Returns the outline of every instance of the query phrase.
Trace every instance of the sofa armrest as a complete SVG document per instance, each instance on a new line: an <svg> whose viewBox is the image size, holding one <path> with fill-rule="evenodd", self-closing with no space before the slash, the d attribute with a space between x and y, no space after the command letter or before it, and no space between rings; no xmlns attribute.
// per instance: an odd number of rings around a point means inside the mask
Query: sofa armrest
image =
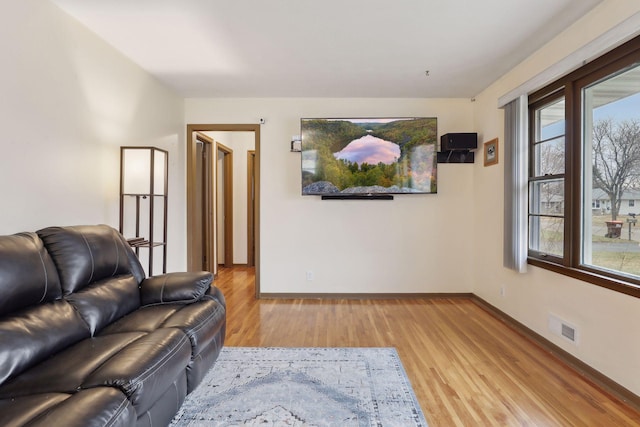
<svg viewBox="0 0 640 427"><path fill-rule="evenodd" d="M202 299L209 289L213 280L213 275L209 272L201 271L203 272L185 272L171 273L150 277L143 280L140 286L141 305L147 305L182 302L180 303L190 303Z"/></svg>
<svg viewBox="0 0 640 427"><path fill-rule="evenodd" d="M226 309L226 301L224 296L221 290L215 286L212 285L206 292L204 298L207 299L211 299L216 301L220 304Z"/></svg>

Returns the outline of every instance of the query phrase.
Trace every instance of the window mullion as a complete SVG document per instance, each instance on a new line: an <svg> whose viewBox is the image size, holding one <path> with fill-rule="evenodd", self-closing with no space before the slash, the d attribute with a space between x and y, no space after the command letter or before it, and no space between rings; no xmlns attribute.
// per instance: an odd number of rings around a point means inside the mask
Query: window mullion
<svg viewBox="0 0 640 427"><path fill-rule="evenodd" d="M573 82L567 82L565 87L566 125L565 145L566 149L565 168L565 184L567 208L565 212L565 255L564 264L568 267L576 267L580 264L581 250L581 189L582 185L581 174L581 112L579 91Z"/></svg>

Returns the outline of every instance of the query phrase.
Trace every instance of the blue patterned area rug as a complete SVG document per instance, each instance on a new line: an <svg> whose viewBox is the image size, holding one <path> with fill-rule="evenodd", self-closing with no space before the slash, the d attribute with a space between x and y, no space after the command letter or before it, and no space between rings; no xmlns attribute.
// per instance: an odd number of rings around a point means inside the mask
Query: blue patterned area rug
<svg viewBox="0 0 640 427"><path fill-rule="evenodd" d="M364 426L388 427L428 426L395 348L265 348L225 347L214 365L197 388L186 399L171 425L175 427L246 426Z"/></svg>

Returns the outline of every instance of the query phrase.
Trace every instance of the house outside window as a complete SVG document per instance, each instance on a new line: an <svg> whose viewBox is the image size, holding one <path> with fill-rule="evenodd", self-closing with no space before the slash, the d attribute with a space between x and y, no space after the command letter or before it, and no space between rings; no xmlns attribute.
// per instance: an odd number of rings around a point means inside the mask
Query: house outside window
<svg viewBox="0 0 640 427"><path fill-rule="evenodd" d="M640 190L640 36L529 96L529 263L626 293L640 296L640 227L631 227L634 212L628 208L635 207L635 196Z"/></svg>

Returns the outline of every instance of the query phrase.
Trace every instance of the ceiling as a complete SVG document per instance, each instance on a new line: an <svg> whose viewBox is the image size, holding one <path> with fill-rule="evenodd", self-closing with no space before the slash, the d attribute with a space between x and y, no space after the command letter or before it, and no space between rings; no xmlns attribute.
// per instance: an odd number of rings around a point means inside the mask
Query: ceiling
<svg viewBox="0 0 640 427"><path fill-rule="evenodd" d="M51 0L58 6L81 22L133 61L184 97L391 97L410 98L437 97L472 98L603 0L180 0Z"/></svg>

